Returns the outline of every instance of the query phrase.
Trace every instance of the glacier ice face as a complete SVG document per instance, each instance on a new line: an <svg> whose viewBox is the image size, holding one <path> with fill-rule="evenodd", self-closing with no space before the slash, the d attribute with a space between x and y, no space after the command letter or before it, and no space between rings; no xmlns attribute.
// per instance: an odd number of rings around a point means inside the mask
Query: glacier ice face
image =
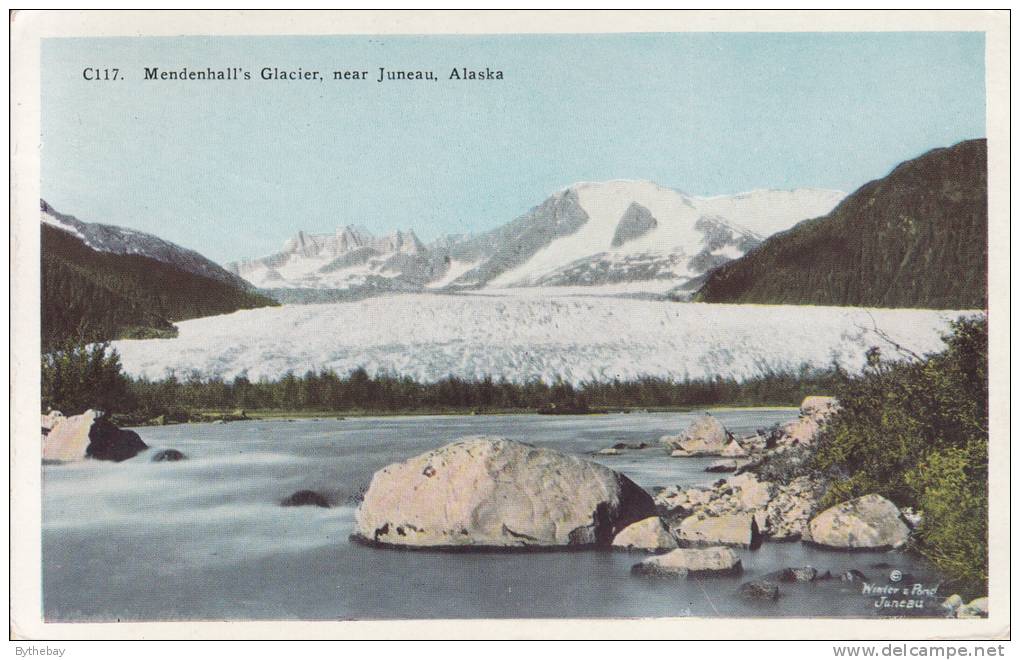
<svg viewBox="0 0 1020 660"><path fill-rule="evenodd" d="M452 374L466 379L495 378L519 382L538 377L550 382L560 378L573 383L652 376L677 379L721 376L743 379L770 369L795 369L804 364L823 368L835 361L854 371L862 367L866 350L873 345L888 346L874 332L875 326L904 347L919 353L939 350L949 323L959 312L821 307L696 304L585 295L577 288L537 294L536 290L480 291L472 295L422 293L382 296L352 302L256 309L178 323L178 338L114 342L128 374L160 379L171 369L181 377L195 370L203 376L275 378L287 373L329 368L343 374L362 366L371 374L391 373L431 382Z"/></svg>

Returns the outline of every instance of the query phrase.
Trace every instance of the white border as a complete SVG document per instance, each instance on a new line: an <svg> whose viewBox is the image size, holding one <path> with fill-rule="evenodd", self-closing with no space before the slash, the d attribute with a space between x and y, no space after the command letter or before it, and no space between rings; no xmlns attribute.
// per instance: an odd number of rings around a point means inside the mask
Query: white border
<svg viewBox="0 0 1020 660"><path fill-rule="evenodd" d="M1002 11L684 11L543 12L524 10L491 12L471 11L307 11L205 11L20 11L13 15L11 25L11 275L12 281L11 418L11 636L17 639L336 639L341 638L590 639L926 639L1003 638L1009 636L1009 371L1009 42L1009 13ZM941 31L983 31L986 35L987 130L989 160L991 444L990 479L991 617L986 620L678 619L293 622L50 624L41 622L40 571L40 451L38 438L39 274L39 56L40 38L80 36L390 34L606 33L687 31Z"/></svg>

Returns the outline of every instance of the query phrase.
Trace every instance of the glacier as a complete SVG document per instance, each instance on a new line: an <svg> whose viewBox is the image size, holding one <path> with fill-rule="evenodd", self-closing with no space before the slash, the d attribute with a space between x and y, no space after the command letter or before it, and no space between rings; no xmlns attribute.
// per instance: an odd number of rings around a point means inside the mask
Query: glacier
<svg viewBox="0 0 1020 660"><path fill-rule="evenodd" d="M876 333L875 329L916 354L940 350L951 320L970 312L806 306L703 304L579 294L577 288L556 293L509 289L478 291L472 294L416 293L381 296L350 302L255 309L176 323L180 335L169 339L123 340L112 342L128 375L157 379L167 375L233 378L242 374L253 380L330 368L342 375L360 366L373 375L392 374L432 382L451 375L467 379L495 378L518 382L539 378L551 383L559 379L577 384L587 381L629 380L647 376L677 379L715 377L745 379L772 370L823 367L836 362L853 371L863 367L867 348L880 345L887 356L896 351Z"/></svg>

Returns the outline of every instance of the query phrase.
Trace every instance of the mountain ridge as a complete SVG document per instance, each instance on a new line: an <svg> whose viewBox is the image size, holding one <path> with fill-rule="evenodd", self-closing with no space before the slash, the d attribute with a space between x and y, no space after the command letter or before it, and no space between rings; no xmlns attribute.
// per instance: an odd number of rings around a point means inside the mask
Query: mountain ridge
<svg viewBox="0 0 1020 660"><path fill-rule="evenodd" d="M177 333L173 322L277 304L272 300L257 294L247 282L234 283L237 278L209 267L210 261L195 251L184 249L150 235L114 226L85 223L55 211L43 201L41 205L41 290L40 301L43 350L63 347L67 342L102 341L128 337L168 337ZM210 271L215 277L202 274Z"/></svg>
<svg viewBox="0 0 1020 660"><path fill-rule="evenodd" d="M836 206L829 214L801 222L787 231L777 233L739 259L723 264L708 274L693 298L703 302L844 305L946 309L987 307L987 142L982 138L928 151L893 168L887 175L864 184Z"/></svg>
<svg viewBox="0 0 1020 660"><path fill-rule="evenodd" d="M219 265L192 249L183 247L152 234L113 225L81 221L75 216L57 211L44 199L40 199L41 222L76 237L91 249L112 254L145 256L197 275L220 281L226 284L244 289L252 289L251 284L231 273Z"/></svg>
<svg viewBox="0 0 1020 660"><path fill-rule="evenodd" d="M379 238L349 225L326 235L301 232L284 243L282 251L264 257L231 262L226 268L256 286L285 294L290 301L301 290L327 289L346 290L353 297L367 291L447 290L525 286L594 286L624 282L660 283L675 280L675 286L747 251L777 226L788 226L801 219L830 210L843 196L841 192L806 188L783 191L761 190L726 196L696 197L647 181L618 179L604 182L579 182L560 189L513 220L476 235L445 237L424 245L413 232L398 232Z"/></svg>

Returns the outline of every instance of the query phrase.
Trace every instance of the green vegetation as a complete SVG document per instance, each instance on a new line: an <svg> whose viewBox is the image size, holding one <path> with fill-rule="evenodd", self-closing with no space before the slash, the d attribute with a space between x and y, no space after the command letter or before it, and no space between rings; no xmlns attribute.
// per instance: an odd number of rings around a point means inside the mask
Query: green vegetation
<svg viewBox="0 0 1020 660"><path fill-rule="evenodd" d="M329 369L297 376L289 372L280 379L251 381L243 375L227 381L219 378L202 379L197 373L181 378L171 374L161 380L133 379L121 375L118 355L103 343L92 347L79 344L45 355L43 373L43 409L78 412L92 406L120 414L121 418L138 424L159 418L166 422L182 422L201 418L213 411L259 410L262 415L282 411L289 413L356 413L511 412L532 411L549 408L582 410L690 408L720 405L747 406L795 406L808 394L832 391L838 380L837 371L802 368L799 372L769 372L743 382L721 378L677 381L654 378L575 385L565 382L547 383L537 379L523 384L487 379L472 381L451 377L427 384L392 375L371 376L362 368L341 377Z"/></svg>
<svg viewBox="0 0 1020 660"><path fill-rule="evenodd" d="M68 343L42 356L41 375L41 395L42 411L59 410L66 415L80 414L90 408L108 411L124 410L124 403L129 400L128 380L122 373L118 354L103 343L88 345L81 343Z"/></svg>
<svg viewBox="0 0 1020 660"><path fill-rule="evenodd" d="M357 369L342 377L328 370L296 376L290 372L278 380L253 382L243 376L227 381L218 378L202 379L196 373L181 380L172 375L158 381L132 380L128 387L137 414L147 419L163 415L171 419L186 418L188 411L229 410L275 410L332 413L461 412L488 411L533 411L554 406L559 409L677 408L719 405L796 405L806 395L835 385L834 373L804 369L799 373L772 373L742 382L723 378L699 380L675 381L654 378L575 385L565 382L547 383L537 379L523 384L487 379L472 381L450 377L431 383L419 383L409 378L389 375L369 376L364 369Z"/></svg>
<svg viewBox="0 0 1020 660"><path fill-rule="evenodd" d="M756 249L712 272L694 298L703 302L840 305L950 309L986 309L987 296L987 162L985 140L971 140L947 149L938 149L900 165L886 177L869 183L850 195L826 217L806 221L785 232L772 236Z"/></svg>
<svg viewBox="0 0 1020 660"><path fill-rule="evenodd" d="M193 318L276 304L271 299L217 280L193 274L157 260L137 255L119 255L95 251L68 233L43 224L41 286L42 342L44 351L58 350L69 342L102 341L124 337L140 338L175 336L173 322Z"/></svg>
<svg viewBox="0 0 1020 660"><path fill-rule="evenodd" d="M901 506L911 506L925 515L917 537L917 549L954 581L954 587L982 595L987 593L988 551L988 343L986 317L958 319L942 353L925 356L901 353L899 361L885 361L878 349L871 349L867 368L862 375L849 377L837 390L842 409L826 426L808 466L832 478L824 504L832 504L869 493L879 493Z"/></svg>

